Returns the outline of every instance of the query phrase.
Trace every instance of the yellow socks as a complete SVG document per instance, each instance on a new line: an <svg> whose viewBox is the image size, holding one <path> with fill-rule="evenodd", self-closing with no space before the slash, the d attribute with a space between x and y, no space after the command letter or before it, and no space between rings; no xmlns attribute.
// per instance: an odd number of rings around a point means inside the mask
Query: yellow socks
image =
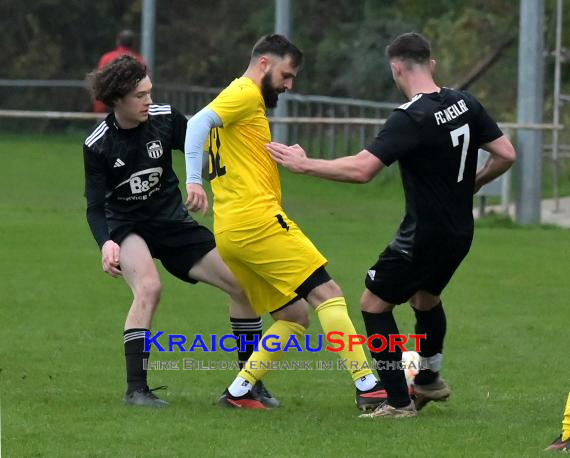
<svg viewBox="0 0 570 458"><path fill-rule="evenodd" d="M316 311L324 333L335 332L331 337L344 343L344 347L339 353L343 366L351 373L352 379L356 382L364 378L365 383L369 383L373 376L362 345L352 345L352 350L349 350L349 335L356 335L356 331L348 313L344 297L338 297L327 300L317 307ZM272 363L280 361L284 355L283 349L293 334L300 341L305 332L305 328L298 323L282 320L278 320L268 329L263 338L273 335L271 339L265 341L265 347L281 347L276 351L269 351L261 346L254 352L229 388L231 395L239 396L247 392L247 382L253 385L265 375L272 368Z"/></svg>
<svg viewBox="0 0 570 458"><path fill-rule="evenodd" d="M266 341L266 347L272 348L273 346L277 347L277 341L280 345L280 350L272 352L266 350L260 345L257 351L254 352L238 375L249 382L253 385L264 376L271 367L272 362L280 361L284 355L283 349L292 335L296 335L298 342L305 332L305 328L298 323L282 320L278 320L267 330L263 337L271 335L277 336L277 338L272 338Z"/></svg>
<svg viewBox="0 0 570 458"><path fill-rule="evenodd" d="M349 337L347 336L357 334L353 324L348 314L346 302L344 297L336 297L328 300L319 305L316 310L320 322L325 335L330 332L342 332L345 336L334 334L332 338L344 341L344 349L339 352L341 360L346 368L350 371L353 381L371 374L370 366L366 358L362 345L354 345L352 351L349 351L348 343Z"/></svg>

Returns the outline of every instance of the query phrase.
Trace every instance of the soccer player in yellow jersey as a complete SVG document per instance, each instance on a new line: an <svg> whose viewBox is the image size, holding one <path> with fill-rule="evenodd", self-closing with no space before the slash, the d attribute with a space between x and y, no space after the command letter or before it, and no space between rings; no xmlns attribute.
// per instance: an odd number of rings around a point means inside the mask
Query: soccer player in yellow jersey
<svg viewBox="0 0 570 458"><path fill-rule="evenodd" d="M546 448L545 451L553 451L570 452L570 393L569 391L563 416L562 425L562 430L561 434L558 438L553 441L553 443Z"/></svg>
<svg viewBox="0 0 570 458"><path fill-rule="evenodd" d="M346 361L357 390L356 402L360 409L373 408L385 399L385 393L370 370L362 347L358 346L349 352L347 346L348 336L356 332L347 311L346 303L341 290L324 269L327 261L282 208L280 179L277 166L264 147L272 139L265 109L275 107L279 94L292 88L293 81L302 64L303 54L294 44L281 35L269 35L261 38L253 48L249 65L243 76L236 79L188 122L185 145L187 176L187 207L193 211L208 211L208 201L201 182L202 151L207 143L210 160L209 175L214 196L214 232L220 254L241 283L254 309L260 315L269 311L275 321L265 334L278 336L282 348L292 335L302 337L308 325L307 302L315 308L324 333L334 331L344 333L345 347L339 356ZM270 363L283 357L283 351L268 352L261 348L252 354L248 362L219 400L220 405L247 408L266 408L251 393L251 389L266 373Z"/></svg>

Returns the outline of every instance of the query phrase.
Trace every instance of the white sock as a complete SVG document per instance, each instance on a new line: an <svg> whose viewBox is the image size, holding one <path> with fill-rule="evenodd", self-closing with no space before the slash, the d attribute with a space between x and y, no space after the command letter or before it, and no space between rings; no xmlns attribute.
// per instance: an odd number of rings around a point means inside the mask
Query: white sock
<svg viewBox="0 0 570 458"><path fill-rule="evenodd" d="M248 381L239 375L232 383L228 388L230 394L235 397L240 397L246 394L251 390L253 385Z"/></svg>
<svg viewBox="0 0 570 458"><path fill-rule="evenodd" d="M434 372L439 372L442 367L443 357L442 353L437 353L430 357L426 357L420 356L420 360L419 369L428 369Z"/></svg>
<svg viewBox="0 0 570 458"><path fill-rule="evenodd" d="M365 376L358 379L354 381L356 388L361 391L367 391L371 389L376 385L377 381L376 377L372 374L369 374Z"/></svg>

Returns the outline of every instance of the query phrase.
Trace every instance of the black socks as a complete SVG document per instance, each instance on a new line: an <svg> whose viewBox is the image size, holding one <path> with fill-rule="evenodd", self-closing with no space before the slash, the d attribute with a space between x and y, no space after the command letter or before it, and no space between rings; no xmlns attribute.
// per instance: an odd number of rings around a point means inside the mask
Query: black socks
<svg viewBox="0 0 570 458"><path fill-rule="evenodd" d="M376 334L382 335L386 340L387 344L385 349L379 352L370 352L376 362L379 376L388 396L388 403L393 407L399 408L407 406L410 402L407 385L404 372L401 368L402 350L396 346L393 352L389 352L389 347L390 335L398 335L399 331L392 312L375 313L371 313L363 311L362 313L368 336ZM372 346L377 349L381 347L382 343L378 338L372 342Z"/></svg>
<svg viewBox="0 0 570 458"><path fill-rule="evenodd" d="M127 382L128 386L127 391L129 393L142 388L147 388L147 371L142 364L145 359L147 362L151 352L144 352L144 341L145 333L151 331L147 329L133 328L124 331L124 345L126 362Z"/></svg>
<svg viewBox="0 0 570 458"><path fill-rule="evenodd" d="M426 339L421 341L421 347L420 356L423 358L429 358L434 357L429 369L422 369L417 375L414 382L419 385L429 384L435 381L438 377L441 364L441 356L443 349L443 343L446 332L446 316L441 302L429 311L421 311L414 309L416 317L416 324L415 328L416 334L426 334Z"/></svg>
<svg viewBox="0 0 570 458"><path fill-rule="evenodd" d="M254 340L256 335L258 335L258 344L261 340L262 332L262 320L260 317L254 318L242 318L244 319L230 317L233 334L239 339L237 341L239 365L241 370L255 349ZM244 347L244 351L241 351L241 341L248 342Z"/></svg>

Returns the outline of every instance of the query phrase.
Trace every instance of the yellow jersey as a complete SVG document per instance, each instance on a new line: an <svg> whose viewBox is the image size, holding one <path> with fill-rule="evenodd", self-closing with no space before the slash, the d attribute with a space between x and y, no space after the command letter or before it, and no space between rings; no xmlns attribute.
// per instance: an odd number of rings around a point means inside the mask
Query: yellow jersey
<svg viewBox="0 0 570 458"><path fill-rule="evenodd" d="M222 127L211 129L207 143L209 156L209 176L214 197L214 232L218 233L231 228L254 226L262 219L273 218L282 211L281 204L281 189L279 173L277 166L264 146L272 140L264 100L259 87L249 77L242 77L235 80L227 87L207 106L222 119Z"/></svg>

